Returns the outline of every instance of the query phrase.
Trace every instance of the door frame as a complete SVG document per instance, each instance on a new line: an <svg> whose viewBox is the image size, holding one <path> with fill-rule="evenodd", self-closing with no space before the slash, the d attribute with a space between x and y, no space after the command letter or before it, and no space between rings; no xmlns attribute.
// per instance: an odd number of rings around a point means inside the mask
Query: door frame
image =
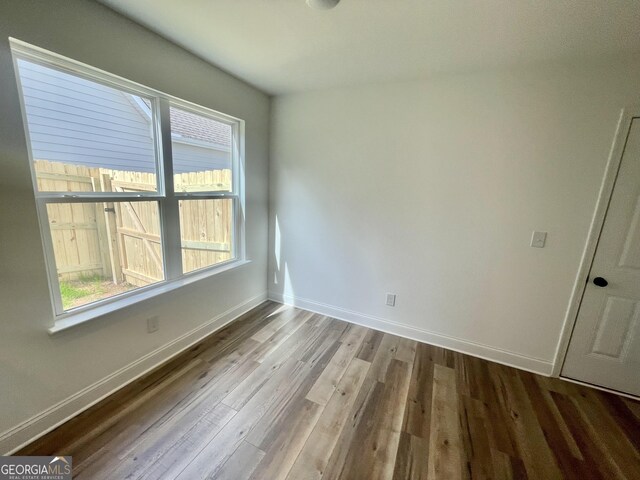
<svg viewBox="0 0 640 480"><path fill-rule="evenodd" d="M581 303L586 289L588 277L591 269L617 178L631 125L634 118L640 118L640 104L624 107L621 111L612 146L609 155L598 197L579 267L570 298L555 356L551 373L551 377L560 377L573 331L578 318ZM603 387L587 384L608 391L613 391ZM571 379L567 379L579 383L585 383Z"/></svg>

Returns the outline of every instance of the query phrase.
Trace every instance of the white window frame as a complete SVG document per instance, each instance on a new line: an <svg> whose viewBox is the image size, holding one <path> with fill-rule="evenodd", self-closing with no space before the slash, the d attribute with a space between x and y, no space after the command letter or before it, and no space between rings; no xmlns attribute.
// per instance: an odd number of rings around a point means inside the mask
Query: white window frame
<svg viewBox="0 0 640 480"><path fill-rule="evenodd" d="M18 87L35 197L46 264L54 318L49 333L55 333L180 287L248 263L245 247L245 212L244 151L245 124L242 120L184 100L18 40L10 38L15 74ZM20 58L65 72L148 99L152 104L152 126L155 140L157 192L79 192L71 194L63 192L39 192L31 147L22 87L17 63ZM65 311L63 307L46 205L53 203L96 203L113 201L124 202L152 201L158 203L163 256L164 280ZM231 156L232 186L230 191L190 192L174 192L174 185L170 110L171 106L227 124L232 129ZM233 258L224 262L183 274L179 211L179 200L230 199L233 204L233 219L231 241Z"/></svg>

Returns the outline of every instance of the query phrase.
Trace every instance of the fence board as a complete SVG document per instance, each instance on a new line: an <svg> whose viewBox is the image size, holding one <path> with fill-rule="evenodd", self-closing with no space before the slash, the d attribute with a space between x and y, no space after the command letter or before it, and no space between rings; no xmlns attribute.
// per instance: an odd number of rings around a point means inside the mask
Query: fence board
<svg viewBox="0 0 640 480"><path fill-rule="evenodd" d="M115 207L113 202L106 202L102 204L104 213L104 218L107 234L110 267L112 280L114 284L118 285L124 281L122 269L124 264L123 253L121 246L118 241L117 230L117 226L115 214ZM99 178L101 189L104 193L112 190L110 175L104 173L100 173Z"/></svg>
<svg viewBox="0 0 640 480"><path fill-rule="evenodd" d="M230 252L231 250L230 245L226 243L202 242L183 240L182 243L182 248L185 249L200 250L212 252Z"/></svg>
<svg viewBox="0 0 640 480"><path fill-rule="evenodd" d="M125 268L124 273L129 277L133 277L134 281L129 283L133 283L138 286L145 286L149 284L154 283L161 279L150 277L141 273L137 271L131 270L126 270ZM141 285L134 283L137 281L142 282Z"/></svg>
<svg viewBox="0 0 640 480"><path fill-rule="evenodd" d="M51 230L71 230L92 229L97 229L97 225L94 223L51 223L50 226Z"/></svg>
<svg viewBox="0 0 640 480"><path fill-rule="evenodd" d="M66 266L58 268L58 274L64 274L77 273L79 272L85 274L90 274L102 270L102 263L96 264L88 264L73 266Z"/></svg>
<svg viewBox="0 0 640 480"><path fill-rule="evenodd" d="M142 234L146 234L147 232L144 224L141 220L134 208L131 202L123 202L126 211L134 225L134 229L128 229L131 230L136 231ZM141 239L144 246L147 250L158 268L162 270L162 260L150 243L148 239L142 236L136 237Z"/></svg>
<svg viewBox="0 0 640 480"><path fill-rule="evenodd" d="M75 175L56 173L38 172L36 176L38 180L39 179L44 179L55 180L63 182L89 183L89 185L92 181L90 177Z"/></svg>

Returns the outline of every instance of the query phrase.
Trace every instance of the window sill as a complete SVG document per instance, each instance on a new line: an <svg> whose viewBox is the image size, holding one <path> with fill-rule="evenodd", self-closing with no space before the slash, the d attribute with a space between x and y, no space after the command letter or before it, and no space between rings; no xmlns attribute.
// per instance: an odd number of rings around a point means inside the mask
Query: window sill
<svg viewBox="0 0 640 480"><path fill-rule="evenodd" d="M134 292L121 298L114 297L114 299L88 308L78 312L71 312L57 318L53 326L47 329L49 334L53 335L111 313L118 311L145 300L153 298L182 287L216 275L251 263L251 260L236 260L219 266L191 273L178 279L167 281L147 287L139 291Z"/></svg>

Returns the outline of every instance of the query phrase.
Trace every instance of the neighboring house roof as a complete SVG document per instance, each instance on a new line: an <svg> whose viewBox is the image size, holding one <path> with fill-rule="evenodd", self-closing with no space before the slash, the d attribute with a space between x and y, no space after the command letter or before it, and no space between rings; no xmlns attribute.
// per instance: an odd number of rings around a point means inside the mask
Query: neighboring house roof
<svg viewBox="0 0 640 480"><path fill-rule="evenodd" d="M230 126L214 120L197 115L175 108L171 108L170 115L172 134L178 134L183 137L194 139L219 145L230 148L231 130Z"/></svg>

